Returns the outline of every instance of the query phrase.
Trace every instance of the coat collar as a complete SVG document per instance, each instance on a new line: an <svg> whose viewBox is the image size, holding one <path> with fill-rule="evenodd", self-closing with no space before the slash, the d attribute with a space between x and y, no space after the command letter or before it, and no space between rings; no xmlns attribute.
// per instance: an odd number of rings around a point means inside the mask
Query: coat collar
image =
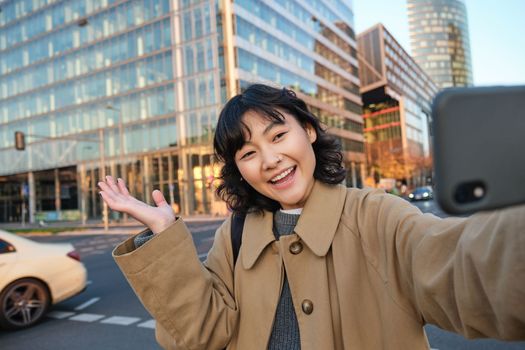
<svg viewBox="0 0 525 350"><path fill-rule="evenodd" d="M341 185L329 185L316 181L296 226L294 231L317 256L321 257L327 254L332 242L339 223L341 214L344 206L347 189ZM273 213L265 211L263 214L252 213L247 215L245 222L243 233L242 252L242 261L245 269L251 269L266 246L275 240L272 229L273 225Z"/></svg>

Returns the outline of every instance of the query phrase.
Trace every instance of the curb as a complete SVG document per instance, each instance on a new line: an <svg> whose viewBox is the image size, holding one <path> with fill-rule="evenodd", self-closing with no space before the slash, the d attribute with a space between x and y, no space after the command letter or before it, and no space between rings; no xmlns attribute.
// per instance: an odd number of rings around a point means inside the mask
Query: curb
<svg viewBox="0 0 525 350"><path fill-rule="evenodd" d="M110 226L106 232L102 226L81 228L79 223L79 229L75 230L58 232L59 233L53 233L45 230L45 228L35 228L36 231L15 233L16 235L23 236L48 236L52 235L61 236L100 235L104 234L121 235L134 235L144 230L145 226L135 221L130 222L119 225ZM205 222L223 222L227 217L225 216L218 216L214 217L192 217L182 218L185 223ZM1 229L10 232L10 228L0 228ZM50 228L56 227L52 225L47 226ZM42 231L37 231L37 229L42 229Z"/></svg>

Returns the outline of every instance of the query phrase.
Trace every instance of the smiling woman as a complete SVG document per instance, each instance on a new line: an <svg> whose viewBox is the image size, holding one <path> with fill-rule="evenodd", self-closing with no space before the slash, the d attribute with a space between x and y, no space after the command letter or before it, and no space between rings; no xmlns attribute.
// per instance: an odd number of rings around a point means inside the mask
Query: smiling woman
<svg viewBox="0 0 525 350"><path fill-rule="evenodd" d="M154 206L149 206L130 195L123 180L109 176L99 183L102 197L112 209L126 212L150 228L118 245L112 255L140 299L156 321L157 340L166 349L374 349L429 349L423 326L428 322L469 337L525 339L525 262L522 248L525 244L525 206L460 218L442 219L422 212L405 200L380 190L347 188L340 184L345 175L338 143L322 129L303 101L292 91L256 84L231 99L221 111L214 139L215 152L223 165L218 193L235 213L217 231L213 245L204 264L199 261L190 233L181 218L175 215L160 191L153 191ZM235 223L239 217L244 219L240 243Z"/></svg>
<svg viewBox="0 0 525 350"><path fill-rule="evenodd" d="M260 84L253 84L244 93L233 98L226 104L220 115L214 140L214 145L217 157L224 163L221 173L222 182L217 189L217 193L235 211L245 213L249 211L285 209L296 207L302 207L311 190L315 179L328 184L338 184L344 180L345 174L339 142L322 128L317 118L310 113L306 104L289 89L278 89ZM282 175L284 171L291 171L285 180L275 184L270 181L274 177Z"/></svg>

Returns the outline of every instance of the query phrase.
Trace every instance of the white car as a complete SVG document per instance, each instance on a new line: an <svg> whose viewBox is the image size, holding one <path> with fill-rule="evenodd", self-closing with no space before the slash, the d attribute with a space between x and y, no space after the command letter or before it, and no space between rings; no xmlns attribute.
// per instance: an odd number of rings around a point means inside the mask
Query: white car
<svg viewBox="0 0 525 350"><path fill-rule="evenodd" d="M38 322L45 314L50 306L82 292L86 288L87 276L86 268L80 261L80 257L71 244L67 243L40 243L0 230L0 328L9 329L19 329L28 327Z"/></svg>

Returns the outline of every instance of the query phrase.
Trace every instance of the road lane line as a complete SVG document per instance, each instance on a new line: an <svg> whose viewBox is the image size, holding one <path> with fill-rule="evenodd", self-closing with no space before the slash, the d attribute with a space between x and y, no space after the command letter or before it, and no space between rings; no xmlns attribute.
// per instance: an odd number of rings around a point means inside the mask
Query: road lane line
<svg viewBox="0 0 525 350"><path fill-rule="evenodd" d="M121 325L127 326L137 322L141 320L140 318L134 317L113 316L110 317L101 321L100 323L108 324Z"/></svg>
<svg viewBox="0 0 525 350"><path fill-rule="evenodd" d="M156 320L152 319L145 322L141 323L136 326L140 327L145 328L155 329L155 321Z"/></svg>
<svg viewBox="0 0 525 350"><path fill-rule="evenodd" d="M75 315L75 313L74 312L56 311L52 311L48 313L47 316L48 317L56 319L62 319Z"/></svg>
<svg viewBox="0 0 525 350"><path fill-rule="evenodd" d="M74 311L75 310L79 311L84 309L97 302L100 300L100 297L96 297L91 299L76 307L75 307Z"/></svg>
<svg viewBox="0 0 525 350"><path fill-rule="evenodd" d="M94 322L106 317L105 315L95 314L82 313L68 319L71 320L85 322Z"/></svg>

